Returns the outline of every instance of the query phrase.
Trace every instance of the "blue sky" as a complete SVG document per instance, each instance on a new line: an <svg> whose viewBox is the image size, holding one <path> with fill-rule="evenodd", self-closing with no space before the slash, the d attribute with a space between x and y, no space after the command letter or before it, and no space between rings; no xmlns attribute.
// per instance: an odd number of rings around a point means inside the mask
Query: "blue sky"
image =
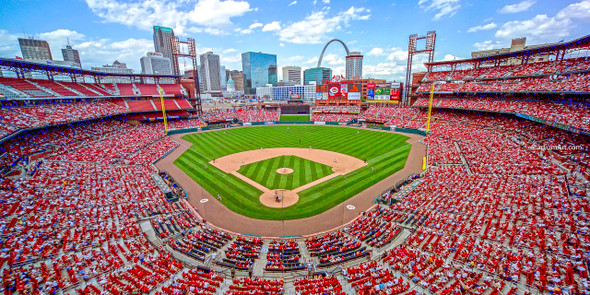
<svg viewBox="0 0 590 295"><path fill-rule="evenodd" d="M0 56L13 58L21 55L16 38L26 36L49 40L54 59L62 59L61 51L68 37L73 47L80 51L82 63L84 68L111 63L115 60L127 63L136 72L140 71L139 58L149 51L153 51L152 25L170 26L180 37L192 37L197 41L198 53L212 50L221 56L221 63L228 69L241 69L240 53L248 51L259 51L278 55L278 67L294 65L304 68L314 67L325 43L334 37L343 40L351 51L359 51L365 55L363 76L401 81L405 75L408 35L415 33L423 35L430 30L437 30L435 60L469 57L472 50L508 47L512 38L527 37L527 45L573 39L590 33L590 0L500 0L496 1L464 0L413 0L395 1L373 0L340 1L334 0L181 0L177 1L159 0L4 0L0 12ZM335 73L343 75L345 54L339 43L333 43L327 49L322 65L333 68ZM419 69L426 56L415 58L414 68Z"/></svg>

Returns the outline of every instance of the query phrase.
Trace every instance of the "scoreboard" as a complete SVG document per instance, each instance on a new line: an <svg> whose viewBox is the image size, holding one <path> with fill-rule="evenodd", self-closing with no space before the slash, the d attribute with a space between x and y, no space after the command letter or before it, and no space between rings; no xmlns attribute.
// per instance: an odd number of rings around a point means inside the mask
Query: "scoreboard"
<svg viewBox="0 0 590 295"><path fill-rule="evenodd" d="M361 94L362 84L357 84L334 82L336 83L329 83L321 85L316 85L316 99L319 100L361 100Z"/></svg>
<svg viewBox="0 0 590 295"><path fill-rule="evenodd" d="M390 83L369 83L367 86L367 102L387 102L398 103L401 98L402 94L402 82L392 82Z"/></svg>

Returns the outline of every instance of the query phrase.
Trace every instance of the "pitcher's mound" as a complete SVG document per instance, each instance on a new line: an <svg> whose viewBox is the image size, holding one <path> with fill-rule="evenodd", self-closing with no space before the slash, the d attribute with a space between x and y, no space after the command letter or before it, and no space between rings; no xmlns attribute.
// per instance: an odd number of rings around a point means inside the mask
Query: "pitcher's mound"
<svg viewBox="0 0 590 295"><path fill-rule="evenodd" d="M277 208L281 208L281 207L285 208L295 204L299 201L299 196L295 192L288 190L271 190L266 192L261 195L259 199L262 204L268 207ZM275 191L277 192L279 196L285 198L281 201L277 201Z"/></svg>
<svg viewBox="0 0 590 295"><path fill-rule="evenodd" d="M282 174L289 174L293 173L294 170L290 168L280 168L276 170L277 173Z"/></svg>

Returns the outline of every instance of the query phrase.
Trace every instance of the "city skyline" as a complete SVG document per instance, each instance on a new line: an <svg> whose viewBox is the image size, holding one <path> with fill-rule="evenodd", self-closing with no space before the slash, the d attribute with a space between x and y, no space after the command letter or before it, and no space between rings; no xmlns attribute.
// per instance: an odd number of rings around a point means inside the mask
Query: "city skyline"
<svg viewBox="0 0 590 295"><path fill-rule="evenodd" d="M8 0L0 13L0 57L22 56L16 38L31 37L48 41L54 56L66 45L68 37L72 47L80 52L85 68L111 63L116 60L126 63L136 72L140 72L139 59L148 52L154 51L153 26L168 26L181 38L193 37L197 42L197 53L202 54L210 50L219 55L221 64L232 70L241 70L241 54L245 52L267 52L277 55L278 74L282 80L282 66L299 65L303 70L314 67L324 44L334 37L343 40L351 51L358 51L364 55L363 77L402 81L405 73L408 35L414 33L421 35L432 29L437 31L435 60L466 58L475 50L509 47L511 38L527 37L527 45L573 39L588 34L584 29L590 21L590 0L554 1L545 0L499 1L493 3L473 2L462 0L372 1L233 1L206 0L173 2L169 1L154 2L141 0L128 2L117 0L88 0L84 1L66 0L57 2ZM327 48L323 66L331 68L335 74L344 74L345 54L341 47L332 45ZM416 58L413 71L421 70L423 60ZM182 68L184 61L179 61Z"/></svg>

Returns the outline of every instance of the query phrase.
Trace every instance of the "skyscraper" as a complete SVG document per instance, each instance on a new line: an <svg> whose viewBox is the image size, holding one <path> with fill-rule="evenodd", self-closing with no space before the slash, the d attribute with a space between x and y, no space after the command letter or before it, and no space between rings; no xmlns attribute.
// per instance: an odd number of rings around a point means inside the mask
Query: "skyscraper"
<svg viewBox="0 0 590 295"><path fill-rule="evenodd" d="M78 50L73 49L70 45L68 40L68 44L65 49L61 49L64 61L71 62L78 65L80 68L81 66L81 62Z"/></svg>
<svg viewBox="0 0 590 295"><path fill-rule="evenodd" d="M348 80L357 79L361 79L362 77L362 71L363 55L360 54L360 52L350 52L346 57L346 68L345 79Z"/></svg>
<svg viewBox="0 0 590 295"><path fill-rule="evenodd" d="M270 65L268 68L268 84L276 85L278 81L278 77L277 66L275 65Z"/></svg>
<svg viewBox="0 0 590 295"><path fill-rule="evenodd" d="M47 41L43 40L38 40L30 38L18 38L19 43L22 54L24 59L41 60L53 60L49 45Z"/></svg>
<svg viewBox="0 0 590 295"><path fill-rule="evenodd" d="M209 93L214 92L221 92L221 85L220 64L220 60L219 55L215 54L211 51L210 51L200 55L200 60L201 68L200 72L202 76L199 77L203 82L203 87L202 91Z"/></svg>
<svg viewBox="0 0 590 295"><path fill-rule="evenodd" d="M172 29L170 28L158 26L153 26L154 34L153 36L155 51L163 54L164 57L168 58L171 62L172 73L175 75L179 75L180 72L177 64L175 59L174 59L171 39L175 37Z"/></svg>
<svg viewBox="0 0 590 295"><path fill-rule="evenodd" d="M301 85L301 67L293 66L284 66L286 67L282 67L283 77L283 81L288 82L286 81L291 81L296 83L296 85Z"/></svg>
<svg viewBox="0 0 590 295"><path fill-rule="evenodd" d="M158 75L172 75L171 62L169 58L164 57L162 53L154 52L148 52L145 56L141 57L140 61L143 74Z"/></svg>
<svg viewBox="0 0 590 295"><path fill-rule="evenodd" d="M330 68L320 67L319 68L315 67L317 68L312 68L304 70L304 85L308 85L310 81L315 81L317 85L321 85L322 84L324 80L328 80L330 79L332 75L332 71Z"/></svg>
<svg viewBox="0 0 590 295"><path fill-rule="evenodd" d="M227 88L228 77L226 77L226 70L225 66L220 66L220 73L221 89L223 90Z"/></svg>
<svg viewBox="0 0 590 295"><path fill-rule="evenodd" d="M242 54L242 63L244 79L244 88L245 94L255 94L256 87L261 87L270 84L277 84L277 76L276 72L277 60L277 56L273 54L269 54L258 52L247 52ZM237 87L237 82L235 81Z"/></svg>
<svg viewBox="0 0 590 295"><path fill-rule="evenodd" d="M234 82L236 91L244 91L244 77L242 72L236 70L232 70L229 74L231 78Z"/></svg>

